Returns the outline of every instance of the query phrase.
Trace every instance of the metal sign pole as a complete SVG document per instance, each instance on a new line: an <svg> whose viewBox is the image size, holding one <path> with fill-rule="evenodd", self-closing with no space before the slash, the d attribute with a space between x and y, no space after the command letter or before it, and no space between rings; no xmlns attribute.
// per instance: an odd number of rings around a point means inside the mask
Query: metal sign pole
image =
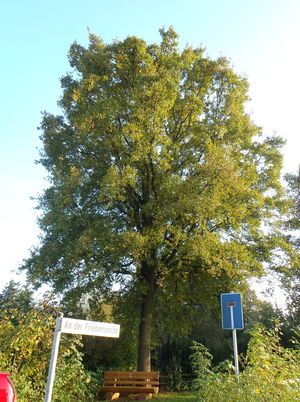
<svg viewBox="0 0 300 402"><path fill-rule="evenodd" d="M61 334L61 326L63 315L61 312L60 315L56 320L56 323L53 343L50 363L47 382L46 393L45 397L44 402L51 402L52 396L53 386L54 382L56 365L58 353Z"/></svg>
<svg viewBox="0 0 300 402"><path fill-rule="evenodd" d="M239 367L238 360L238 356L237 339L236 330L234 326L234 320L233 305L230 306L230 310L231 326L232 330L233 346L234 356L235 370L236 380L238 383Z"/></svg>
<svg viewBox="0 0 300 402"><path fill-rule="evenodd" d="M234 359L235 365L235 369L236 381L238 382L239 369L238 356L237 340L236 329L233 329L232 333L233 341Z"/></svg>

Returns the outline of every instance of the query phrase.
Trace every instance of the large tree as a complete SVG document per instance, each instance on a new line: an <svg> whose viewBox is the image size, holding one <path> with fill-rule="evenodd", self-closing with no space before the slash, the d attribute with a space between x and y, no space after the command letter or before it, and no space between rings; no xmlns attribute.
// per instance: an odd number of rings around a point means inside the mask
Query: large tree
<svg viewBox="0 0 300 402"><path fill-rule="evenodd" d="M263 273L265 261L271 263L278 233L277 220L284 205L282 188L279 181L282 158L279 149L283 142L278 138L263 138L260 128L254 125L245 110L248 86L246 79L234 73L226 58L212 60L205 55L204 49L187 47L181 51L178 46L177 35L173 29L161 29L161 44L148 44L135 36L108 45L92 34L87 48L75 43L70 47L69 58L73 71L61 79L63 94L59 103L63 113L60 117L44 113L41 125L43 148L39 162L48 170L50 185L38 201L41 212L40 225L43 232L40 243L25 264L30 280L38 284L47 283L70 300L97 292L103 297L113 291L118 303L127 303L132 322L138 329L138 369L150 370L151 329L156 321L158 330L168 330L178 318L184 329L193 305L214 302L221 291L241 288L248 278ZM276 258L276 263L281 264L281 259Z"/></svg>

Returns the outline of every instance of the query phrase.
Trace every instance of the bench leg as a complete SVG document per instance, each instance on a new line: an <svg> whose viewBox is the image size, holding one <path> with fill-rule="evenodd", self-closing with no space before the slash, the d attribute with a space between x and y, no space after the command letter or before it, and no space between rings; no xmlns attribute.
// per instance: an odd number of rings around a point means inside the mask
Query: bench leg
<svg viewBox="0 0 300 402"><path fill-rule="evenodd" d="M149 393L146 394L146 393L143 394L144 393L139 394L138 399L138 400L145 401L143 400L148 400L152 399L152 395L151 393L147 394Z"/></svg>
<svg viewBox="0 0 300 402"><path fill-rule="evenodd" d="M107 393L106 394L106 400L110 400L108 401L114 400L118 400L120 396L120 393L116 393L111 392Z"/></svg>

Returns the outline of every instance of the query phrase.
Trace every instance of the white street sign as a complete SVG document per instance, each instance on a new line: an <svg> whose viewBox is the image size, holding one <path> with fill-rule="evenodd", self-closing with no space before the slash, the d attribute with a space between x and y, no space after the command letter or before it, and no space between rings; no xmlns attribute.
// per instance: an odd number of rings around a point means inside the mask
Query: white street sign
<svg viewBox="0 0 300 402"><path fill-rule="evenodd" d="M92 321L83 320L67 318L62 318L61 325L61 332L66 333L84 335L94 336L107 337L118 338L120 330L120 325L116 324L107 323Z"/></svg>
<svg viewBox="0 0 300 402"><path fill-rule="evenodd" d="M56 365L58 355L61 333L65 333L85 335L94 336L105 337L118 338L120 331L120 324L115 324L75 319L68 318L64 318L62 312L56 320L56 324L49 369L46 389L46 393L45 397L44 402L51 402L55 375Z"/></svg>

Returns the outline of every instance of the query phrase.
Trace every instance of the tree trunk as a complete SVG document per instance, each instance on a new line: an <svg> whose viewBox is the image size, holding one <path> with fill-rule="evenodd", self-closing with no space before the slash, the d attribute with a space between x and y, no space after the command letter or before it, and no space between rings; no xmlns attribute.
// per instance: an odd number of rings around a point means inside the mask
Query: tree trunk
<svg viewBox="0 0 300 402"><path fill-rule="evenodd" d="M154 305L154 295L155 291L154 274L154 269L145 264L142 268L142 276L147 284L147 288L146 292L142 295L141 302L141 313L139 329L138 348L138 371L151 371L151 339L152 317Z"/></svg>

